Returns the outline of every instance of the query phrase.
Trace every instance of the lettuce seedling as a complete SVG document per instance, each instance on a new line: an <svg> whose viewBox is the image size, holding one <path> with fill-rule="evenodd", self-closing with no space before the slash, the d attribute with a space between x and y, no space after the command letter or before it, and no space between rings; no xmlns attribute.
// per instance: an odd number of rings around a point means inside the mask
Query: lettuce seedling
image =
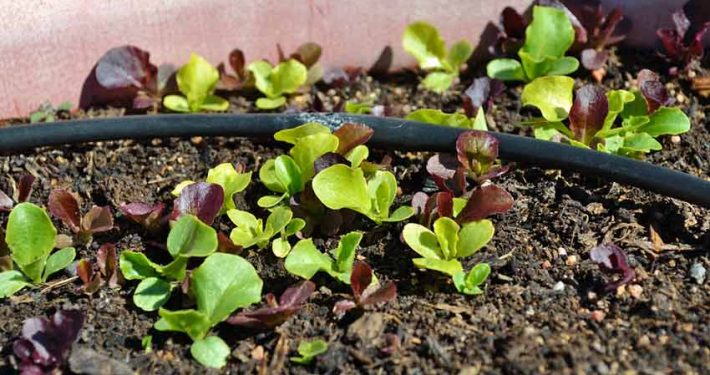
<svg viewBox="0 0 710 375"><path fill-rule="evenodd" d="M570 77L555 76L538 78L523 89L522 100L524 105L537 107L543 116L528 123L534 127L534 134L537 139L564 141L575 146L596 149L600 151L631 157L640 158L651 151L662 149L662 145L655 138L664 135L677 135L688 131L690 127L690 120L680 109L667 107L670 102L667 92L655 73L643 69L638 76L639 91L613 90L606 93L598 86L586 85L577 90L574 100L572 93L574 82ZM620 116L621 124L616 122ZM565 119L569 125L564 124Z"/></svg>
<svg viewBox="0 0 710 375"><path fill-rule="evenodd" d="M446 44L435 27L425 22L418 21L408 25L405 30L402 43L404 49L417 60L421 69L429 72L422 83L427 89L440 93L447 91L457 78L462 67L473 53L473 47L466 40L458 41L447 51Z"/></svg>
<svg viewBox="0 0 710 375"><path fill-rule="evenodd" d="M172 291L182 283L186 276L188 258L194 257L206 257L214 253L218 247L218 240L216 231L196 217L188 214L183 214L173 225L167 239L167 248L173 259L171 263L164 265L157 264L149 260L142 252L124 251L120 254L119 266L124 278L128 280L141 280L136 289L133 296L133 302L140 308L146 311L153 311L161 307L170 297Z"/></svg>
<svg viewBox="0 0 710 375"><path fill-rule="evenodd" d="M486 219L470 222L461 226L452 219L447 217L440 217L433 224L433 232L423 225L412 223L405 225L402 234L405 243L422 257L413 259L413 263L419 268L432 270L444 273L459 280L457 287L461 291L477 291L473 288L480 285L473 282L480 278L476 275L461 275L464 271L462 266L458 259L471 256L485 246L491 239L495 231L492 223ZM464 284L459 283L463 278ZM473 272L480 272L474 268Z"/></svg>
<svg viewBox="0 0 710 375"><path fill-rule="evenodd" d="M351 232L340 237L338 246L327 253L323 253L318 250L314 244L311 238L300 240L294 247L290 254L287 256L284 264L287 271L292 274L306 279L310 279L318 272L326 272L332 277L344 283L349 284L357 247L362 239L363 234L359 232Z"/></svg>
<svg viewBox="0 0 710 375"><path fill-rule="evenodd" d="M328 346L327 342L321 339L315 339L308 341L302 341L299 345L297 350L298 350L299 357L291 357L290 360L295 363L306 365L311 363L315 357L324 353L328 351Z"/></svg>
<svg viewBox="0 0 710 375"><path fill-rule="evenodd" d="M493 100L504 92L505 86L503 82L499 80L486 77L480 77L475 79L469 87L465 90L463 95L464 103L464 110L467 116L471 118L472 117L478 118L479 113L483 113L483 110L487 110L491 107ZM480 127L474 127L474 129L485 130Z"/></svg>
<svg viewBox="0 0 710 375"><path fill-rule="evenodd" d="M169 331L184 332L194 341L191 347L191 353L196 360L209 367L223 367L231 351L223 340L217 336L208 336L211 328L229 317L236 309L245 307L260 301L263 282L252 265L246 260L236 255L220 253L214 253L206 258L203 263L191 273L190 284L190 290L196 301L196 308L174 311L161 308L158 312L161 318L153 326L160 331Z"/></svg>
<svg viewBox="0 0 710 375"><path fill-rule="evenodd" d="M112 210L107 206L99 207L94 205L85 215L81 216L79 207L81 202L71 193L64 189L55 189L49 194L48 206L50 213L55 217L61 220L72 232L76 234L79 240L84 243L90 242L94 234L105 232L112 230L114 226Z"/></svg>
<svg viewBox="0 0 710 375"><path fill-rule="evenodd" d="M625 39L629 23L623 23L624 17L621 8L617 7L613 9L605 15L601 4L595 5L586 5L582 6L579 19L585 30L587 35L587 41L583 45L580 57L582 65L589 70L595 70L600 69L605 65L609 56L608 47L618 43Z"/></svg>
<svg viewBox="0 0 710 375"><path fill-rule="evenodd" d="M234 209L227 212L227 216L237 227L233 229L230 235L231 241L236 245L246 249L255 245L260 249L265 248L272 237L279 235L281 236L272 242L272 252L278 257L283 258L290 252L291 248L288 238L294 235L305 226L305 221L299 218L293 218L293 213L288 207L280 206L272 209L266 220L265 226L261 219L257 219L254 215L248 212Z"/></svg>
<svg viewBox="0 0 710 375"><path fill-rule="evenodd" d="M29 202L24 202L14 207L8 218L5 236L5 241L9 249L12 261L19 269L0 272L0 298L8 297L27 286L44 282L53 274L63 269L73 262L76 255L75 248L67 247L52 253L56 243L57 231L45 210Z"/></svg>
<svg viewBox="0 0 710 375"><path fill-rule="evenodd" d="M254 62L248 65L247 69L251 73L255 80L255 86L265 97L257 99L256 106L260 109L268 110L278 108L286 104L286 94L290 94L295 92L308 81L308 70L304 64L295 59L291 59L280 63L274 67L270 62L262 60Z"/></svg>
<svg viewBox="0 0 710 375"><path fill-rule="evenodd" d="M346 299L336 302L332 312L338 314L342 314L354 308L363 309L369 305L388 302L395 299L397 295L397 289L395 284L391 280L384 284L373 279L373 273L371 268L365 261L357 261L353 267L350 280L350 284L353 296L353 300Z"/></svg>
<svg viewBox="0 0 710 375"><path fill-rule="evenodd" d="M182 66L177 73L177 84L180 91L184 96L178 95L168 95L163 98L163 105L170 110L178 112L226 111L229 106L229 102L221 97L214 95L215 88L219 79L219 72L206 60L200 56L193 53L188 63Z"/></svg>
<svg viewBox="0 0 710 375"><path fill-rule="evenodd" d="M23 324L21 337L13 343L13 352L19 361L19 369L22 374L48 374L63 373L60 368L64 366L72 346L78 337L84 322L84 313L74 310L57 310L50 319L43 316L26 319Z"/></svg>
<svg viewBox="0 0 710 375"><path fill-rule="evenodd" d="M219 73L219 81L216 87L219 90L237 90L247 85L249 77L246 68L246 60L243 51L239 49L234 49L229 53L228 60L229 64L236 75L236 76L228 74L226 71L224 63L218 64L217 69Z"/></svg>
<svg viewBox="0 0 710 375"><path fill-rule="evenodd" d="M295 52L291 54L289 58L286 57L278 43L277 45L277 49L279 56L279 61L282 63L288 61L289 59L293 59L303 64L308 69L306 82L304 84L307 86L311 86L321 80L323 76L323 69L318 63L322 50L321 46L313 42L306 42L298 47Z"/></svg>
<svg viewBox="0 0 710 375"><path fill-rule="evenodd" d="M165 210L165 204L161 202L154 204L150 204L137 202L120 205L119 209L123 215L132 221L140 225L151 233L158 233L162 231L165 226L166 222L163 215Z"/></svg>
<svg viewBox="0 0 710 375"><path fill-rule="evenodd" d="M215 184L221 186L223 193L223 201L219 210L219 216L231 209L235 209L234 195L245 190L248 186L251 180L252 172L242 173L243 169L243 165L238 165L238 169L230 163L223 163L209 170L206 180L207 184ZM182 190L187 186L194 184L195 182L190 180L186 180L177 185L171 193L175 196L180 197ZM218 194L215 190L208 195L214 197L214 194ZM204 191L202 195L208 192ZM202 186L207 188L210 186Z"/></svg>
<svg viewBox="0 0 710 375"><path fill-rule="evenodd" d="M220 185L203 182L198 182L186 186L182 189L178 198L174 200L173 210L170 219L174 220L185 214L190 214L196 216L203 222L209 225L213 223L224 203L224 191Z"/></svg>
<svg viewBox="0 0 710 375"><path fill-rule="evenodd" d="M21 176L17 183L11 180L14 191L12 198L0 189L0 211L10 211L14 205L15 202L19 203L26 202L32 194L35 177L29 173Z"/></svg>
<svg viewBox="0 0 710 375"><path fill-rule="evenodd" d="M49 123L53 122L57 120L57 118L68 119L68 115L72 107L72 103L67 101L60 103L56 108L48 101L40 105L37 110L31 112L29 116L30 123Z"/></svg>
<svg viewBox="0 0 710 375"><path fill-rule="evenodd" d="M272 293L266 294L265 299L268 306L251 311L243 311L230 317L227 321L233 325L259 330L270 330L282 324L301 309L305 303L315 290L316 286L312 281L304 280L286 289L282 294L278 301Z"/></svg>
<svg viewBox="0 0 710 375"><path fill-rule="evenodd" d="M575 39L575 31L567 15L564 10L543 6L534 6L533 11L533 20L527 28L525 34L525 42L518 52L520 61L508 58L495 59L487 65L487 73L489 77L507 81L531 81L538 77L554 75L564 75L569 74L577 70L579 63L576 58L564 55L572 45Z"/></svg>
<svg viewBox="0 0 710 375"><path fill-rule="evenodd" d="M590 259L599 265L600 269L606 272L621 274L622 276L619 280L606 284L604 290L608 292L616 290L619 286L630 283L635 277L635 271L628 263L625 252L619 247L612 243L609 243L597 246L590 251Z"/></svg>
<svg viewBox="0 0 710 375"><path fill-rule="evenodd" d="M477 263L467 275L464 271L456 273L453 277L453 282L459 293L471 295L475 295L484 294L480 287L487 279L491 271L490 266L486 263Z"/></svg>
<svg viewBox="0 0 710 375"><path fill-rule="evenodd" d="M527 20L519 12L510 6L504 8L501 13L498 28L498 34L495 49L499 52L505 55L511 55L518 52L522 45L525 38L525 31L528 24Z"/></svg>
<svg viewBox="0 0 710 375"><path fill-rule="evenodd" d="M487 122L483 108L479 107L475 116L470 118L467 115L459 113L446 113L437 109L420 109L410 113L404 118L407 120L422 122L437 125L461 128L481 130L488 130Z"/></svg>
<svg viewBox="0 0 710 375"><path fill-rule="evenodd" d="M81 259L76 266L76 273L83 282L83 291L87 294L94 294L104 283L110 288L118 288L123 284L124 279L118 266L118 260L116 252L115 245L110 243L105 243L98 249L96 257L96 268L92 266L91 262L85 259Z"/></svg>
<svg viewBox="0 0 710 375"><path fill-rule="evenodd" d="M695 61L699 61L704 54L703 38L705 34L710 26L710 7L703 1L688 1L683 8L673 13L672 18L674 24L674 28L662 28L657 30L657 34L661 41L665 51L665 55L669 60L686 68Z"/></svg>

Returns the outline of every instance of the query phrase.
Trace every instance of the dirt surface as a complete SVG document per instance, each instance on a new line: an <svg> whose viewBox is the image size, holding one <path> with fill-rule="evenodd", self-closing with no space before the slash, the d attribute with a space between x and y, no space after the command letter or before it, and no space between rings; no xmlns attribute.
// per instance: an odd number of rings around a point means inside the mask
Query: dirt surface
<svg viewBox="0 0 710 375"><path fill-rule="evenodd" d="M216 329L233 350L225 373L273 373L283 366L283 373L392 373L396 374L475 373L708 373L710 369L710 280L699 283L689 275L693 263L710 269L710 211L648 192L566 172L515 168L499 181L517 200L511 212L493 217L497 233L487 247L463 263L466 270L479 261L489 261L494 269L483 296L460 296L446 278L416 269L410 261L414 253L398 240L402 224L376 226L362 221L358 226L367 233L358 255L369 262L381 278L395 280L400 294L395 302L339 319L331 311L334 303L349 291L347 287L321 275L313 279L319 287L304 309L274 332L256 333L241 331L223 323ZM255 172L265 160L284 151L273 144L255 144L245 139L207 139L110 142L42 150L35 153L0 157L0 189L9 191L10 180L29 172L38 178L31 201L45 205L50 189L63 186L79 193L87 210L91 204L116 206L131 201L171 201L171 188L184 179L203 179L208 169L222 162L242 163ZM103 289L91 297L81 294L76 283L48 290L26 290L12 298L0 301L0 373L13 373L12 341L19 335L23 319L63 309L80 309L88 314L78 345L125 363L142 373L206 373L190 356L188 337L180 333L161 333L150 329L158 314L137 310L130 298L137 283L129 282L120 290ZM318 89L291 100L295 106L306 106L319 94L325 110L332 110L344 98L373 99L388 106L391 115L400 116L421 106L454 110L460 107L461 85L442 97L419 90L410 75L383 82L364 77L348 88ZM694 127L678 140L664 139L664 151L653 154L648 161L710 179L710 126L705 122L708 101L695 97L684 79L671 79L667 86L690 117ZM636 281L608 295L600 290L610 279L589 258L589 249L604 241L614 241L626 251L637 274ZM100 243L115 242L119 248L156 253L163 251L151 244L165 240L146 237L141 229L117 214L117 230L96 237L91 246L77 248L83 257L92 258ZM531 113L518 107L521 87L510 87L489 112L489 123L494 130L526 134L529 130L516 124ZM399 203L405 203L426 183L425 154L392 154L394 169L403 190ZM279 293L296 280L269 251L244 253L264 280L264 292ZM319 337L329 341L329 350L307 367L288 362L301 340ZM610 88L622 88L639 64L620 65L623 55L613 64L604 83ZM237 198L238 207L258 211L255 200L266 192L255 177L247 191ZM385 355L386 334L393 334L402 342L395 354ZM251 110L251 103L243 98L232 97L233 111ZM153 334L153 352L144 353L140 339ZM651 226L666 244L657 249L651 241ZM335 238L319 238L318 243L334 244ZM0 222L4 228L7 215L0 213ZM55 222L62 233L70 233L59 222ZM378 150L373 159L386 155ZM228 231L226 221L218 225Z"/></svg>

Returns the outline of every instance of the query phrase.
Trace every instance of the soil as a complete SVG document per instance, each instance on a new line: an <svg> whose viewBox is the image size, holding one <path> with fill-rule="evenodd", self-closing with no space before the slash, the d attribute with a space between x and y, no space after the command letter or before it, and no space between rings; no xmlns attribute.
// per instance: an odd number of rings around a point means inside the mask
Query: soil
<svg viewBox="0 0 710 375"><path fill-rule="evenodd" d="M224 373L392 373L396 374L559 373L710 373L710 280L698 282L690 276L691 265L699 264L710 270L710 210L640 190L572 173L518 167L496 181L513 194L516 203L509 213L492 217L497 231L488 247L463 263L467 270L476 262L488 261L494 269L482 296L461 296L446 278L416 269L410 260L414 253L398 239L402 224L376 226L363 222L358 226L367 233L358 255L372 265L377 275L396 282L400 296L393 302L338 319L331 311L334 303L349 293L348 287L320 275L314 279L319 288L302 311L271 333L245 332L223 323L216 330L234 350ZM31 153L0 157L1 189L9 192L9 180L30 172L38 178L31 201L44 205L52 187L67 187L83 197L83 207L138 201L171 201L170 190L183 179L205 178L207 170L221 162L242 163L255 172L265 160L285 151L273 143L258 144L239 138L194 138L190 140L159 139L148 142L124 141L41 149ZM12 341L20 334L23 319L64 309L78 309L86 312L86 321L77 345L122 362L143 373L206 373L205 369L190 358L188 337L177 333L163 333L150 329L158 314L139 311L131 302L134 281L115 291L105 287L91 297L81 293L78 282L51 289L26 290L0 303L0 373L13 373ZM391 115L400 116L420 107L460 109L462 84L440 97L419 89L410 73L383 81L362 77L345 89L319 87L291 100L297 106L312 102L316 94L329 111L345 98L372 99L387 104ZM686 79L665 78L672 95L691 118L693 129L678 140L663 139L664 151L652 154L648 161L710 179L710 126L705 120L709 102L694 95ZM601 289L613 276L605 274L588 258L591 247L612 240L626 251L637 275L633 283L606 295ZM82 257L92 258L100 244L113 241L121 249L161 253L153 244L162 241L145 235L142 230L117 213L117 230L96 237L91 245L78 247ZM488 112L491 129L526 134L530 131L517 123L531 115L518 104L521 87L509 87ZM428 182L424 167L427 154L389 153L403 191L398 202L405 203ZM264 280L264 291L279 294L296 280L269 251L243 253ZM623 88L642 64L663 67L656 57L632 51L614 59L604 83L608 88ZM301 340L319 337L329 341L329 350L306 367L287 361ZM247 191L236 199L239 208L257 210L255 202L265 191L256 177ZM253 110L251 100L232 96L233 111ZM140 339L149 334L153 336L152 352L144 352ZM401 343L392 355L384 354L394 336ZM121 111L109 110L74 116L121 115ZM651 241L651 230L658 233L664 244ZM331 245L335 238L320 238L317 243ZM375 160L387 154L382 150L373 154ZM69 230L55 221L62 234ZM4 227L7 214L1 214L0 223ZM580 82L590 78L581 73Z"/></svg>

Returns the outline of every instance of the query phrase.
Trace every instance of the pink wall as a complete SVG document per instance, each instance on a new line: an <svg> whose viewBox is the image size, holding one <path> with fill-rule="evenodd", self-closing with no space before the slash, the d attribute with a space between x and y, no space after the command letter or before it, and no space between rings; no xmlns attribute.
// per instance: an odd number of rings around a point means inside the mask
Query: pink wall
<svg viewBox="0 0 710 375"><path fill-rule="evenodd" d="M26 115L45 100L56 103L67 100L77 104L82 83L95 62L108 48L124 44L133 44L151 52L152 61L157 64L168 62L179 64L185 62L193 51L202 55L215 64L224 60L231 49L238 47L245 51L247 60L275 57L275 43L279 41L287 52L306 41L316 41L324 47L322 62L325 66L344 65L369 66L386 44L395 47L395 63L399 65L412 63L400 48L402 30L412 20L424 19L438 26L446 40L466 38L474 43L487 22L497 20L500 10L508 4L522 10L531 2L527 0L354 0L166 0L160 1L138 0L0 0L0 108L0 118ZM607 2L645 10L676 9L683 0L607 0ZM657 22L668 20L667 16L657 15L637 22L635 41L643 40L639 36L653 31ZM637 9L626 14L639 16Z"/></svg>

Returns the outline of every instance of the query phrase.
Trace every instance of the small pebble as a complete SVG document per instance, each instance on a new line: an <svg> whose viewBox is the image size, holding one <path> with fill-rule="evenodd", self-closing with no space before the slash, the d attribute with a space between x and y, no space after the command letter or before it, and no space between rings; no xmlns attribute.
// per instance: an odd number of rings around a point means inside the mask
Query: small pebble
<svg viewBox="0 0 710 375"><path fill-rule="evenodd" d="M552 267L551 263L547 260L545 260L542 264L542 268L544 269L548 269Z"/></svg>
<svg viewBox="0 0 710 375"><path fill-rule="evenodd" d="M561 247L559 248L558 249L558 256L563 257L561 256L566 256L567 254L566 249L562 247Z"/></svg>
<svg viewBox="0 0 710 375"><path fill-rule="evenodd" d="M577 256L575 255L571 255L567 258L566 262L567 266L572 267L577 264Z"/></svg>
<svg viewBox="0 0 710 375"><path fill-rule="evenodd" d="M671 142L674 144L679 144L681 141L681 137L677 135L673 135L672 137L671 135Z"/></svg>
<svg viewBox="0 0 710 375"><path fill-rule="evenodd" d="M554 285L553 290L553 291L558 292L563 292L565 288L565 284L561 281L559 281Z"/></svg>
<svg viewBox="0 0 710 375"><path fill-rule="evenodd" d="M691 266L690 271L690 276L695 280L697 284L703 284L704 281L706 276L706 272L707 272L704 266L700 263L696 262Z"/></svg>
<svg viewBox="0 0 710 375"><path fill-rule="evenodd" d="M637 342L637 346L644 347L646 347L650 345L651 344L650 339L647 335L644 335L640 337Z"/></svg>
<svg viewBox="0 0 710 375"><path fill-rule="evenodd" d="M632 284L634 285L630 285L628 288L629 293L633 298L638 299L640 298L643 291L643 289L640 285Z"/></svg>
<svg viewBox="0 0 710 375"><path fill-rule="evenodd" d="M591 319L597 322L601 322L605 317L605 313L603 311L599 310L596 310L591 313Z"/></svg>

